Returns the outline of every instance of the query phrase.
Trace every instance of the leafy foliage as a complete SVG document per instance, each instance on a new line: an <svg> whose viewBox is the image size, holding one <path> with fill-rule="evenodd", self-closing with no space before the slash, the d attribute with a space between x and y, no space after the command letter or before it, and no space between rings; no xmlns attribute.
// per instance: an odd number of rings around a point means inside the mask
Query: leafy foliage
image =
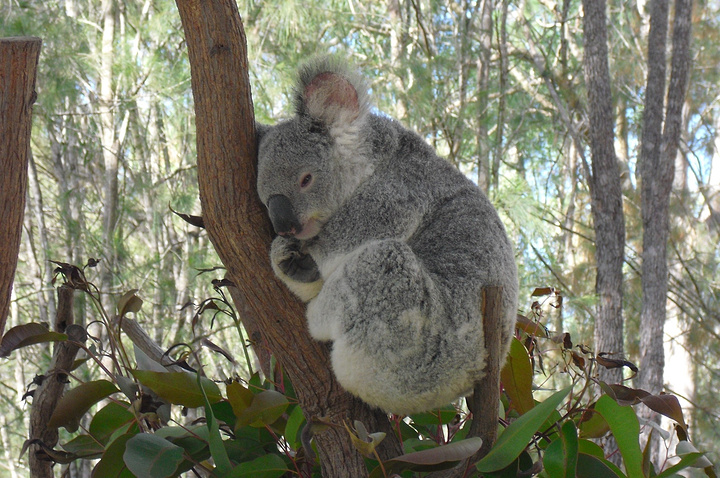
<svg viewBox="0 0 720 478"><path fill-rule="evenodd" d="M562 340L553 340L542 323L523 317L502 375L505 391L502 401L502 432L488 454L479 459L476 455L483 441L477 437L466 437L473 415L455 406L407 417L393 417L406 454L382 461L375 450L386 434L368 432L361 422L338 424L315 418L308 424L289 386L261 378L256 372L248 381L235 378L225 381L224 392L200 370L175 372L160 367L163 371L137 369L149 358L145 356L133 366L128 360L116 360L125 367L107 378L132 377L135 387L102 379L81 383L65 392L48 426L66 428L75 434L58 450L46 449L49 458L64 462L99 458L94 467L93 476L139 476L151 478L173 478L194 468L209 471L213 476L240 477L320 476L320 466L311 447L312 436L327 427L344 427L358 451L367 457L370 477L406 476L452 468L462 463L468 468L464 476L515 476L521 472L550 478L582 476L645 477L667 477L690 466L704 466L708 476L715 477L711 463L687 441L687 426L677 399L671 395L654 395L618 384L604 384L595 378L598 366L618 366L611 362L601 361L584 346L573 347L569 334L561 334ZM677 448L678 462L658 472L652 469L640 445L640 425L633 405L641 403L674 420L681 443ZM544 374L536 368L546 343L558 353L560 368L546 379L572 383L537 402L533 383ZM616 438L625 468L618 468L587 436L597 437L609 433ZM158 403L204 412L192 421L183 424L179 418L164 419L158 412ZM139 312L143 303L133 290L122 296L116 309L123 314ZM111 401L92 412L89 428L78 431L79 420L106 397ZM75 285L94 298L94 286L86 281ZM37 335L45 341L63 339L45 333ZM6 335L13 344L18 333L12 329ZM217 309L199 306L198 311L217 313ZM124 346L120 340L115 353L123 354ZM121 334L108 323L112 337ZM555 292L537 289L535 296ZM75 266L64 265L63 275ZM541 331L536 335L522 330ZM87 350L97 362L100 358Z"/></svg>
<svg viewBox="0 0 720 478"><path fill-rule="evenodd" d="M517 250L522 285L528 296L537 284L552 284L564 295L564 306L549 312L542 323L589 344L593 332L595 249L586 178L588 172L570 138L571 125L582 135L586 114L582 68L582 13L580 0L510 2L505 42L500 35L502 1L448 2L421 0L391 2L277 1L238 1L249 43L249 66L257 119L269 123L290 109L289 82L298 62L316 52L345 51L370 79L378 108L413 128L474 179L484 165L497 164L497 184L490 180L489 194L503 216ZM106 2L115 5L111 107L120 165L117 227L113 238L104 241L102 214L111 201L105 192L101 114L109 106L100 101L103 11L99 0L5 1L0 7L0 30L5 35L34 35L43 37L32 138L35 179L31 176L22 250L14 288L16 297L9 327L53 320L52 256L77 264L90 255L111 266L112 281L102 293L115 299L131 287L140 287L145 303L140 313L148 332L160 342L179 344L192 341L193 298L210 296L207 276L218 273L218 261L204 234L172 217L170 208L199 215L190 73L174 1ZM718 338L720 253L718 242L718 155L720 55L719 2L694 2L693 68L671 212L669 301L672 320L665 326L670 348L688 360L667 359L671 388L690 401L681 400L697 446L719 459L711 445L719 443L720 342ZM645 1L608 2L607 16L618 160L622 173L627 234L624 308L627 362L638 362L641 277L639 273L640 228L637 159L645 81L648 16ZM0 426L11 433L2 437L4 450L20 449L24 436L26 408L21 401L35 372L49 363L51 346L28 347L19 336L7 343L12 359L0 362L4 388ZM583 439L603 434L608 426L597 412L579 424L580 462L596 463L594 454L583 450ZM239 325L223 323L205 338L227 350L244 350ZM223 361L218 353L205 356L208 367L224 377L241 374L246 381L254 374L241 369L252 360ZM77 299L75 318L95 335L95 304L86 296ZM302 412L291 404L287 409L291 448L299 449ZM555 362L523 342L534 369L552 373ZM493 5L488 43L483 44L480 5ZM79 367L73 377L86 383L103 378L98 367ZM526 412L544 391L530 389L513 413ZM507 76L501 88L501 44L507 46ZM4 461L18 473L23 466L8 450ZM569 355L573 367L590 358L575 349ZM482 68L488 69L488 84L479 81ZM568 112L572 124L564 122L561 107Z"/></svg>

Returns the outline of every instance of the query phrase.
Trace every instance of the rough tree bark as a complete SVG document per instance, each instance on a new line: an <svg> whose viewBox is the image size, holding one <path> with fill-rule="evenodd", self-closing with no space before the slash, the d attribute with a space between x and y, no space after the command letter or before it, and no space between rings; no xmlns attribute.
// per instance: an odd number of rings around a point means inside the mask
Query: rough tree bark
<svg viewBox="0 0 720 478"><path fill-rule="evenodd" d="M663 377L665 363L663 338L665 321L668 283L667 246L669 234L669 204L675 170L675 158L681 131L683 107L690 69L690 48L692 0L676 0L673 35L670 85L667 91L667 105L663 116L665 92L665 60L669 2L665 0L654 0L651 4L650 31L648 41L648 72L639 163L641 178L641 212L643 227L642 273L642 307L640 321L640 363L636 386L655 394L661 392L664 385ZM657 440L652 446L652 459L658 465L660 460L660 446ZM644 416L658 421L659 417L646 409L640 409Z"/></svg>
<svg viewBox="0 0 720 478"><path fill-rule="evenodd" d="M492 16L495 5L495 0L483 0L479 12L479 26L477 31L479 47L477 62L477 112L478 116L477 127L478 185L487 195L489 193L490 183L490 147L488 136L489 131L487 118L489 105L489 93L492 50L493 20Z"/></svg>
<svg viewBox="0 0 720 478"><path fill-rule="evenodd" d="M3 332L9 310L13 279L16 268L21 237L28 179L28 156L30 140L32 106L36 99L35 84L37 67L42 39L31 37L0 38L0 216L2 223L0 230L0 337Z"/></svg>
<svg viewBox="0 0 720 478"><path fill-rule="evenodd" d="M623 353L623 330L622 307L623 283L622 270L624 255L625 227L622 205L622 194L620 172L614 147L614 122L608 61L606 10L606 0L583 0L584 60L585 76L588 94L589 135L592 160L591 165L592 174L590 178L591 204L594 223L597 271L596 276L596 292L599 297L595 325L595 352ZM618 384L622 379L622 368L608 370L600 369L600 380Z"/></svg>
<svg viewBox="0 0 720 478"><path fill-rule="evenodd" d="M110 311L114 310L114 304L111 297L116 260L115 232L118 214L118 206L119 202L118 191L119 146L116 141L114 95L112 83L113 79L115 24L115 0L103 0L101 8L103 20L103 25L101 39L101 55L99 73L100 92L99 99L100 107L101 141L104 169L105 169L103 207L103 250L104 260L101 264L100 286L101 298L105 310Z"/></svg>
<svg viewBox="0 0 720 478"><path fill-rule="evenodd" d="M199 187L205 225L212 242L227 270L227 275L238 287L232 297L251 336L259 335L262 341L258 346L268 346L291 379L307 419L321 417L337 425L315 436L325 477L360 477L367 474L363 459L353 448L342 423L360 419L369 431L385 431L389 435L378 451L386 457L401 453L385 414L372 410L342 390L331 373L328 346L312 340L307 331L303 307L274 277L268 261L271 227L263 207L256 195L256 143L244 31L234 0L176 0L185 33L191 69L196 118Z"/></svg>
<svg viewBox="0 0 720 478"><path fill-rule="evenodd" d="M29 458L30 473L33 478L52 478L54 474L52 468L55 462L44 453L44 448L51 449L57 445L59 437L58 429L48 427L47 425L62 395L68 380L67 373L72 367L80 345L84 343L87 337L84 327L74 324L73 306L74 289L64 285L58 288L58 306L54 326L55 331L68 334L69 340L64 342L58 342L55 347L52 361L43 381L34 392L32 407L30 414L30 439L41 442L42 446L35 444L30 447Z"/></svg>
<svg viewBox="0 0 720 478"><path fill-rule="evenodd" d="M682 111L690 68L690 48L692 0L676 0L672 45L671 76L667 96L667 108L663 116L665 92L665 57L668 17L668 0L654 0L651 4L651 22L648 47L648 72L640 156L641 188L641 211L643 224L642 287L643 294L640 331L640 370L638 376L638 386L652 393L659 393L663 387L664 354L663 343L663 329L666 317L667 278L668 272L666 250L669 232L669 202L675 169L674 163L678 145L682 120Z"/></svg>

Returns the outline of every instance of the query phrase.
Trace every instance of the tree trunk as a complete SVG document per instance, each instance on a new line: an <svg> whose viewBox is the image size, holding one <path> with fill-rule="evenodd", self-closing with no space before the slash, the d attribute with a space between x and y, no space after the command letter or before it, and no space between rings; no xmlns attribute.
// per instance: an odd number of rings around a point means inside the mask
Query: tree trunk
<svg viewBox="0 0 720 478"><path fill-rule="evenodd" d="M103 249L104 261L101 265L101 281L100 288L103 306L108 313L113 313L114 309L112 305L111 296L113 281L113 274L115 267L115 248L114 241L118 207L118 161L119 149L116 142L114 96L112 85L113 76L114 50L113 45L115 34L114 0L103 0L102 4L103 26L101 40L101 53L99 77L100 89L99 101L100 105L101 142L105 175L103 205Z"/></svg>
<svg viewBox="0 0 720 478"><path fill-rule="evenodd" d="M315 435L325 477L360 477L368 474L362 458L355 450L341 424L360 419L370 431L386 431L388 435L379 452L386 457L401 452L385 414L370 409L341 389L331 372L328 347L312 339L307 331L303 307L272 274L268 258L271 227L265 211L256 194L256 140L244 32L235 1L176 0L185 33L191 68L196 117L199 189L207 232L237 289L231 291L239 313L250 335L262 337L259 347L268 346L292 381L306 418L321 417L337 425Z"/></svg>
<svg viewBox="0 0 720 478"><path fill-rule="evenodd" d="M0 229L0 336L3 332L9 310L13 280L17 264L24 214L28 176L28 156L30 141L32 106L36 99L35 84L36 73L41 45L41 40L32 36L0 39L0 217L3 223Z"/></svg>
<svg viewBox="0 0 720 478"><path fill-rule="evenodd" d="M508 12L508 0L501 0L500 28L498 44L499 58L499 92L498 113L496 129L495 148L490 175L492 179L490 183L494 194L497 194L499 186L499 171L501 159L503 157L505 148L504 141L504 131L506 99L505 98L507 86L508 64L507 34L506 27Z"/></svg>
<svg viewBox="0 0 720 478"><path fill-rule="evenodd" d="M39 280L40 293L38 296L38 300L40 307L40 320L44 322L49 322L56 314L55 306L54 289L51 285L53 273L53 264L51 264L49 255L50 251L49 241L44 212L42 190L39 181L36 163L31 151L29 151L29 176L30 194L33 214L37 225L37 231L39 246L38 256Z"/></svg>
<svg viewBox="0 0 720 478"><path fill-rule="evenodd" d="M690 39L692 0L676 0L673 39L672 66L667 108L663 119L663 99L665 95L665 56L668 18L668 1L654 0L651 5L651 20L648 51L648 71L640 155L641 187L641 211L643 226L642 276L642 308L640 320L640 368L637 380L637 386L655 394L662 392L665 360L663 338L668 284L667 245L669 233L669 203L675 169L675 162L682 121L682 112L690 67ZM653 446L653 459L657 463L659 448L657 444Z"/></svg>
<svg viewBox="0 0 720 478"><path fill-rule="evenodd" d="M52 470L54 463L43 450L44 447L53 448L57 445L59 437L58 428L48 428L47 425L64 391L68 372L72 367L77 353L80 349L79 344L83 344L86 339L86 333L84 327L74 324L73 307L74 290L67 286L63 286L58 289L58 305L54 328L55 331L68 334L69 340L56 343L54 352L50 367L44 379L34 392L32 408L30 414L30 439L42 442L43 448L34 443L30 448L29 455L29 465L32 478L51 478L55 475Z"/></svg>
<svg viewBox="0 0 720 478"><path fill-rule="evenodd" d="M598 299L597 315L595 323L595 352L623 354L623 330L622 307L623 283L622 269L624 254L625 227L622 206L622 194L619 169L614 148L614 121L611 95L608 59L606 13L606 2L602 0L584 0L584 67L588 93L589 135L592 158L591 193L591 205L594 223L596 250L595 256L597 265L596 288ZM600 380L615 383L622 381L622 368L608 370L600 369Z"/></svg>
<svg viewBox="0 0 720 478"><path fill-rule="evenodd" d="M668 15L667 1L654 0L651 5L651 24L648 51L648 73L640 159L643 227L642 278L643 298L640 331L640 370L638 376L638 385L652 393L661 392L663 385L664 354L663 349L663 328L666 316L667 276L667 264L666 251L669 229L669 199L673 181L675 160L682 121L682 111L690 66L690 29L692 0L676 0L673 45L672 69L666 114L663 119L663 99L665 95L665 55Z"/></svg>
<svg viewBox="0 0 720 478"><path fill-rule="evenodd" d="M478 116L477 123L477 136L478 186L487 194L489 193L490 179L490 146L488 136L489 129L487 116L489 107L489 83L491 64L491 52L493 28L492 14L494 9L494 0L484 0L480 9L478 40L479 52L477 63L477 112Z"/></svg>

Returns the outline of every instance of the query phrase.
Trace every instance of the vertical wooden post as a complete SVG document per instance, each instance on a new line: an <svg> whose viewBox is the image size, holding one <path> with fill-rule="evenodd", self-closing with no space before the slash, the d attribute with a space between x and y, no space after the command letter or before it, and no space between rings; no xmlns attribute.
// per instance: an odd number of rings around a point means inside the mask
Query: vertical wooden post
<svg viewBox="0 0 720 478"><path fill-rule="evenodd" d="M482 293L483 325L485 345L487 352L486 374L476 386L473 395L468 401L468 405L473 413L473 420L470 431L468 436L480 436L483 440L483 444L477 455L474 457L476 461L485 456L492 447L497 437L498 419L498 411L500 396L500 368L504 358L500 355L503 348L501 344L501 325L504 314L502 303L503 287L485 287Z"/></svg>
<svg viewBox="0 0 720 478"><path fill-rule="evenodd" d="M0 39L0 220L3 224L0 228L0 337L3 333L8 313L14 274L16 269L21 236L26 196L32 108L36 98L35 85L37 67L42 39L34 37L12 37Z"/></svg>
<svg viewBox="0 0 720 478"><path fill-rule="evenodd" d="M460 478L466 476L471 468L490 451L496 441L499 416L500 384L500 369L505 357L500 355L503 349L501 341L502 335L501 325L504 317L502 302L503 287L489 286L482 289L482 310L484 339L487 356L485 375L474 387L473 395L465 398L469 409L472 413L473 417L467 437L479 437L483 440L481 448L471 457L462 461L454 468L429 474L427 478Z"/></svg>

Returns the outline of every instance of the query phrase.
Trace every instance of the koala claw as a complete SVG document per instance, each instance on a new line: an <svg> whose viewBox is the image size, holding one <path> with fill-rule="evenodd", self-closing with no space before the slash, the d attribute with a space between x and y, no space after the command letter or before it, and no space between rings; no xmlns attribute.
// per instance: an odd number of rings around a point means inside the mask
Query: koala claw
<svg viewBox="0 0 720 478"><path fill-rule="evenodd" d="M295 281L305 283L311 283L320 280L320 273L317 265L314 259L308 254L301 252L301 243L296 240L290 240L278 237L273 245L271 254L276 265L287 277Z"/></svg>

